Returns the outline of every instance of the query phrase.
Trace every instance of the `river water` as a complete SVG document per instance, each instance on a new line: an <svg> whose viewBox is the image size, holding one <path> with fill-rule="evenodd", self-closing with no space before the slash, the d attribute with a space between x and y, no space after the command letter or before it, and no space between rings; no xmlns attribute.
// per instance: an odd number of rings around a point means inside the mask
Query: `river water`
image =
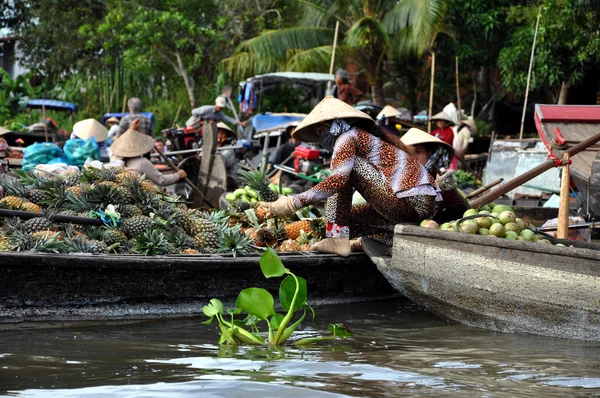
<svg viewBox="0 0 600 398"><path fill-rule="evenodd" d="M215 325L202 325L201 319L155 321L126 325L108 325L25 331L0 331L0 396L86 398L129 397L334 397L436 396L450 394L469 397L556 396L585 396L600 395L600 344L515 334L502 334L451 324L403 300L392 300L362 304L326 306L317 309L316 327L325 331L328 322L343 322L356 333L356 338L304 348L287 347L279 349L219 347L216 343L218 337ZM303 336L315 334L315 330L308 326L300 332Z"/></svg>

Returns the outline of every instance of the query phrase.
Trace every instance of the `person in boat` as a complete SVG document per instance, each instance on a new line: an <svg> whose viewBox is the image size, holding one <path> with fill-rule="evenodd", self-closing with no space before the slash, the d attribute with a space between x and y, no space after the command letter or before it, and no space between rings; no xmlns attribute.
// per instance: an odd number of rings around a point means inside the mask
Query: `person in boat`
<svg viewBox="0 0 600 398"><path fill-rule="evenodd" d="M455 125L459 125L459 119L458 115L459 111L456 106L455 103L457 102L456 98L452 98L451 102L446 105L443 109L442 111L450 118Z"/></svg>
<svg viewBox="0 0 600 398"><path fill-rule="evenodd" d="M436 129L431 131L431 135L441 140L451 146L454 138L454 133L451 126L454 126L454 123L450 117L444 112L440 112L432 117L431 122L435 123Z"/></svg>
<svg viewBox="0 0 600 398"><path fill-rule="evenodd" d="M78 139L86 140L93 137L97 143L99 148L101 158L108 159L109 155L107 142L108 134L108 130L99 122L95 119L86 119L73 124L73 131L71 135L71 139Z"/></svg>
<svg viewBox="0 0 600 398"><path fill-rule="evenodd" d="M354 105L361 100L364 95L362 91L357 89L351 85L349 78L348 72L343 69L339 69L335 75L335 82L336 84L331 93L338 99L350 105Z"/></svg>
<svg viewBox="0 0 600 398"><path fill-rule="evenodd" d="M471 119L463 120L457 125L453 127L454 137L452 146L453 146L455 155L459 155L460 157L464 157L471 137L472 132L476 131L476 126L475 121Z"/></svg>
<svg viewBox="0 0 600 398"><path fill-rule="evenodd" d="M434 179L416 159L409 154L410 150L399 138L376 126L374 120L364 113L332 97L325 97L296 129L292 136L300 141L319 142L322 147L333 153L329 177L306 192L293 196L282 196L276 202L258 204L276 215L290 214L303 207L326 200L326 238L312 246L311 250L348 256L352 247L360 248L360 238L350 243L350 238L370 237L391 245L395 224L403 222L417 223L433 215L437 201L441 201L440 192ZM355 189L365 198L366 203L352 206L352 197Z"/></svg>
<svg viewBox="0 0 600 398"><path fill-rule="evenodd" d="M244 126L243 122L234 119L226 115L223 111L227 104L226 99L222 96L220 96L215 99L215 105L206 105L196 108L192 110L192 116L185 124L189 126L200 120L204 121L225 122L231 124Z"/></svg>
<svg viewBox="0 0 600 398"><path fill-rule="evenodd" d="M457 186L453 176L454 170L447 170L442 176L438 176L438 170L442 171L448 169L450 160L453 155L453 148L449 145L441 140L417 128L411 128L401 139L403 143L411 148L415 157L425 168L434 179L435 177L441 192L443 201L439 205L439 207L433 219L440 224L461 218L464 213L467 209L459 197L455 190Z"/></svg>
<svg viewBox="0 0 600 398"><path fill-rule="evenodd" d="M393 106L386 105L376 117L377 123L380 126L388 132L395 135L399 135L402 128L402 123L399 118L402 114L399 110L392 107Z"/></svg>
<svg viewBox="0 0 600 398"><path fill-rule="evenodd" d="M108 130L108 140L112 141L118 135L119 127L119 119L115 117L109 117L105 122L105 126Z"/></svg>
<svg viewBox="0 0 600 398"><path fill-rule="evenodd" d="M133 120L130 125L130 129L128 130L114 142L111 148L112 155L111 160L122 160L126 169L138 175L146 175L147 179L156 185L161 186L171 185L188 176L184 170L178 170L177 173L169 174L162 174L156 169L149 159L151 153L155 146L153 138L136 130L139 126L140 120Z"/></svg>
<svg viewBox="0 0 600 398"><path fill-rule="evenodd" d="M282 165L287 166L293 169L294 167L295 156L295 151L301 142L297 139L293 137L293 133L300 122L289 125L286 129L286 136L288 137L288 141L279 147L276 152L272 162L273 165ZM281 172L280 177L280 181L283 186L290 187L296 192L301 192L305 190L309 181L287 172Z"/></svg>
<svg viewBox="0 0 600 398"><path fill-rule="evenodd" d="M119 129L117 133L117 138L126 132L130 127L130 123L135 120L139 120L139 131L149 136L152 136L154 128L151 119L145 115L141 114L142 107L142 103L140 99L136 97L131 97L127 102L128 109L129 111L129 115L125 116L120 120L119 125Z"/></svg>
<svg viewBox="0 0 600 398"><path fill-rule="evenodd" d="M222 121L217 124L218 135L217 136L217 148L219 148L230 145L234 144L236 140L236 135L234 131ZM235 166L236 160L236 155L234 149L227 149L219 151L219 153L223 159L226 169L231 170Z"/></svg>

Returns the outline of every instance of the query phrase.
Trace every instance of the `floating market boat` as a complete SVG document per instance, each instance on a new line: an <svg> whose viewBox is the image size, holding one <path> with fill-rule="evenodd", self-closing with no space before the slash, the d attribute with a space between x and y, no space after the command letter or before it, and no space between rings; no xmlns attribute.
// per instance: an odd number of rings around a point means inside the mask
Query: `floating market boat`
<svg viewBox="0 0 600 398"><path fill-rule="evenodd" d="M535 121L537 130L549 153L560 159L565 151L583 141L599 133L600 119L600 106L564 105L536 105L535 112ZM596 144L589 147L571 159L571 176L582 195L585 209L596 215L600 215L600 170L600 145Z"/></svg>
<svg viewBox="0 0 600 398"><path fill-rule="evenodd" d="M562 241L575 247L563 247L523 241L515 241L412 226L398 225L395 230L394 245L390 256L385 248L371 240L365 240L364 247L378 268L394 288L416 303L445 318L470 326L504 332L523 332L547 336L600 341L600 244L571 241Z"/></svg>
<svg viewBox="0 0 600 398"><path fill-rule="evenodd" d="M201 314L202 306L215 297L232 304L241 290L253 286L266 288L276 295L281 279L265 279L260 270L258 254L239 257L216 255L174 255L149 257L138 255L40 254L6 252L0 254L0 329L15 328L44 327L72 322L129 321L160 318L194 316ZM364 253L353 254L346 258L313 253L292 254L281 253L280 257L285 266L306 279L312 304L362 302L399 296Z"/></svg>

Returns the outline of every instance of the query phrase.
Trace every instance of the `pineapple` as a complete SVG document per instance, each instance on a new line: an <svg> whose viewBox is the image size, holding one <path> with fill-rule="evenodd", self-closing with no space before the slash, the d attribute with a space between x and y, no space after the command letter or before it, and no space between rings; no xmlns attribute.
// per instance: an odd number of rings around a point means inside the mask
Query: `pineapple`
<svg viewBox="0 0 600 398"><path fill-rule="evenodd" d="M271 218L274 216L269 211L262 207L258 207L255 211L256 215L259 220L266 220Z"/></svg>
<svg viewBox="0 0 600 398"><path fill-rule="evenodd" d="M79 185L81 181L82 173L78 172L74 173L72 173L67 175L64 179L64 181L65 185L69 187Z"/></svg>
<svg viewBox="0 0 600 398"><path fill-rule="evenodd" d="M140 183L141 187L143 188L146 193L154 197L155 196L157 195L157 190L156 186L151 183L142 180Z"/></svg>
<svg viewBox="0 0 600 398"><path fill-rule="evenodd" d="M188 249L184 249L182 252L182 254L187 255L195 255L200 254L197 250L189 248Z"/></svg>
<svg viewBox="0 0 600 398"><path fill-rule="evenodd" d="M151 227L153 223L150 217L144 216L135 216L122 221L121 228L122 232L131 237L134 237L148 231Z"/></svg>
<svg viewBox="0 0 600 398"><path fill-rule="evenodd" d="M296 240L290 239L286 239L288 240L283 241L279 247L279 251L284 252L299 252L300 250L300 245Z"/></svg>
<svg viewBox="0 0 600 398"><path fill-rule="evenodd" d="M120 213L123 218L130 218L136 216L142 216L143 214L142 210L137 207L137 206L130 204L123 204L118 209Z"/></svg>
<svg viewBox="0 0 600 398"><path fill-rule="evenodd" d="M12 250L11 246L11 242L9 237L5 235L4 236L0 230L0 252L5 252L10 251Z"/></svg>
<svg viewBox="0 0 600 398"><path fill-rule="evenodd" d="M128 240L126 235L122 232L118 230L112 229L107 230L103 231L102 236L103 241L107 246L111 246L117 243L119 248L126 246Z"/></svg>
<svg viewBox="0 0 600 398"><path fill-rule="evenodd" d="M23 228L25 232L31 233L39 231L48 230L52 228L51 222L47 218L41 217L37 217L28 220L23 223Z"/></svg>
<svg viewBox="0 0 600 398"><path fill-rule="evenodd" d="M81 237L71 238L67 236L64 240L70 251L74 253L81 253L102 254L106 253L107 249L105 244L103 242L95 240L88 240Z"/></svg>
<svg viewBox="0 0 600 398"><path fill-rule="evenodd" d="M47 240L54 236L56 234L57 234L56 239L56 241L60 241L64 239L62 233L54 231L48 230L42 230L44 231L39 231L35 232L32 234L33 238L37 241Z"/></svg>
<svg viewBox="0 0 600 398"><path fill-rule="evenodd" d="M250 249L250 244L253 242L246 235L237 229L234 228L223 231L221 243L218 252L223 253L231 254L235 257L239 255L243 255L247 254Z"/></svg>
<svg viewBox="0 0 600 398"><path fill-rule="evenodd" d="M303 230L306 234L310 233L316 238L323 239L325 231L325 226L322 218L316 218L318 219L307 220L303 220L292 223L285 226L285 231L288 239L297 239L300 235Z"/></svg>
<svg viewBox="0 0 600 398"><path fill-rule="evenodd" d="M98 188L105 189L105 194L107 197L103 198L102 203L130 203L132 198L127 188L118 184L114 182L108 181L101 181L96 186L96 192Z"/></svg>
<svg viewBox="0 0 600 398"><path fill-rule="evenodd" d="M81 187L78 185L74 185L76 186L69 186L71 187L67 188L67 192L71 192L78 198L80 197L83 191Z"/></svg>
<svg viewBox="0 0 600 398"><path fill-rule="evenodd" d="M134 250L144 255L160 255L169 254L172 249L168 241L163 233L157 230L149 230L137 236L135 240Z"/></svg>
<svg viewBox="0 0 600 398"><path fill-rule="evenodd" d="M28 191L26 195L26 198L32 202L36 204L40 204L41 203L45 200L46 196L45 191L41 189L33 189L29 191Z"/></svg>
<svg viewBox="0 0 600 398"><path fill-rule="evenodd" d="M274 247L277 243L277 239L274 233L270 229L266 228L260 228L250 235L250 237L253 241L256 246L261 247L269 247L267 246Z"/></svg>
<svg viewBox="0 0 600 398"><path fill-rule="evenodd" d="M195 236L196 243L202 253L212 254L216 253L219 249L220 245L220 238L221 232L219 226L209 220L195 220L195 227L198 232Z"/></svg>
<svg viewBox="0 0 600 398"><path fill-rule="evenodd" d="M115 176L116 182L122 185L131 185L131 182L134 180L139 182L140 180L139 176L137 174L126 170L119 173Z"/></svg>
<svg viewBox="0 0 600 398"><path fill-rule="evenodd" d="M253 172L241 170L238 171L241 177L245 182L249 186L257 192L259 200L267 202L275 202L278 198L278 194L273 190L269 187L269 183L266 177L266 164L264 158L259 168L257 171Z"/></svg>
<svg viewBox="0 0 600 398"><path fill-rule="evenodd" d="M5 196L4 198L0 199L0 208L4 209L13 210L19 210L21 206L24 201L20 198L15 196Z"/></svg>
<svg viewBox="0 0 600 398"><path fill-rule="evenodd" d="M242 213L251 208L250 204L248 202L242 201L236 201L231 203L232 208L235 213Z"/></svg>
<svg viewBox="0 0 600 398"><path fill-rule="evenodd" d="M25 201L23 201L22 206L21 204L20 210L25 211L37 213L41 213L41 207L37 204L31 202Z"/></svg>

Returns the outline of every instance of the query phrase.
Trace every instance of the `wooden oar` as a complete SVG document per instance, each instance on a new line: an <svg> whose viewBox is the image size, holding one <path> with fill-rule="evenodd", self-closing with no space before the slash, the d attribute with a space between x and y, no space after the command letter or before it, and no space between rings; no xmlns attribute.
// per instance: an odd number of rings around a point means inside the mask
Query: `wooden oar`
<svg viewBox="0 0 600 398"><path fill-rule="evenodd" d="M199 189L196 185L191 182L188 177L185 177L184 179L188 185L198 193L204 202L210 206L212 205L210 203L203 193ZM166 156L155 146L154 151L159 154L160 157L172 168L177 171L181 170Z"/></svg>
<svg viewBox="0 0 600 398"><path fill-rule="evenodd" d="M478 208L500 197L510 191L520 186L548 170L554 167L560 166L555 159L549 159L534 168L511 180L496 189L491 191L472 202L471 204L473 208ZM566 150L564 153L571 157L575 156L575 155L600 141L600 133L599 133Z"/></svg>
<svg viewBox="0 0 600 398"><path fill-rule="evenodd" d="M69 216L56 214L57 215L53 215L52 220L56 222L77 224L81 225L100 226L104 225L103 221L99 219L93 218L73 216ZM27 219L42 217L45 216L41 213L32 212L17 210L12 210L0 209L0 217L17 217Z"/></svg>
<svg viewBox="0 0 600 398"><path fill-rule="evenodd" d="M568 239L569 225L569 208L570 176L570 158L568 153L563 154L563 161L562 176L560 192L560 200L558 216L557 238L564 239Z"/></svg>

